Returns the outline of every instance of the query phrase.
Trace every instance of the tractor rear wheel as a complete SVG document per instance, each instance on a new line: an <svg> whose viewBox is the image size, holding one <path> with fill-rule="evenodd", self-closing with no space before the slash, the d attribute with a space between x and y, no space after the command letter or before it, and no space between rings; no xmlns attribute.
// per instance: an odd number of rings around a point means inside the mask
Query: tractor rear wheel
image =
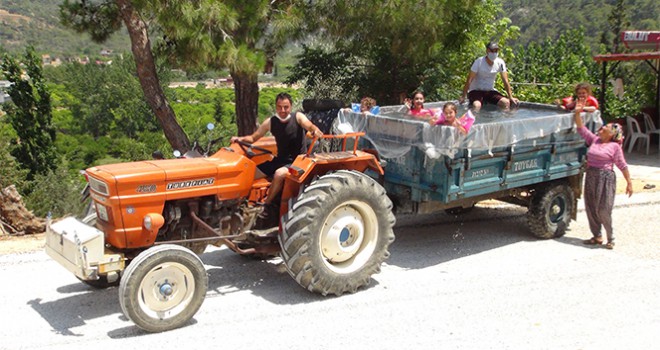
<svg viewBox="0 0 660 350"><path fill-rule="evenodd" d="M371 178L359 172L349 171L338 171L323 176L307 186L290 207L282 222L282 233L279 237L282 250L282 257L289 273L304 288L324 295L331 294L340 295L346 292L355 292L359 288L368 284L372 274L379 272L382 262L389 256L388 247L394 240L393 227L395 220L392 210L392 204L383 187Z"/></svg>

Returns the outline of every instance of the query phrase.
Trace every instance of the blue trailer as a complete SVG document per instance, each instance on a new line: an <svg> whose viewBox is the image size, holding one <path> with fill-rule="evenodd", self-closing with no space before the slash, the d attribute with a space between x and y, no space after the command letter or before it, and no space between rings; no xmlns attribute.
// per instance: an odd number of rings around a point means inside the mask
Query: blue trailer
<svg viewBox="0 0 660 350"><path fill-rule="evenodd" d="M339 132L356 131L365 132L359 148L377 150L385 175L371 174L381 182L392 200L397 214L428 213L441 210L456 214L471 208L479 201L495 199L527 207L529 228L534 235L541 238L552 238L562 236L572 219L576 218L577 200L581 195L581 184L586 162L586 147L584 141L576 132L572 114L549 105L523 103L514 111L489 110L485 108L476 114L476 121L467 135L461 135L455 128L447 126L432 126L427 122L413 119L399 106L382 107L379 115L354 113L346 111L340 111L336 127ZM583 115L588 126L594 130L602 124L599 112ZM428 108L441 108L443 102L424 105Z"/></svg>

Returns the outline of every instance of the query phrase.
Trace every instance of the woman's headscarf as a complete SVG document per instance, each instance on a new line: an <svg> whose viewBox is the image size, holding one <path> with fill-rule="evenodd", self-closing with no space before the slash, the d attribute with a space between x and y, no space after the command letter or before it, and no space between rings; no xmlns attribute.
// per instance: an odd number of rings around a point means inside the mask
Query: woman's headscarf
<svg viewBox="0 0 660 350"><path fill-rule="evenodd" d="M621 126L617 123L610 123L608 124L613 132L612 141L613 141L620 144L623 142L623 131Z"/></svg>

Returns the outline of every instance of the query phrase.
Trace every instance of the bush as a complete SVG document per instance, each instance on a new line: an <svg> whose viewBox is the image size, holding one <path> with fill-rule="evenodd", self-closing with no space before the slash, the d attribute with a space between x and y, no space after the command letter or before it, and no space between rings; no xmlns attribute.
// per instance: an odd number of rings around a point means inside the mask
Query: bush
<svg viewBox="0 0 660 350"><path fill-rule="evenodd" d="M556 99L572 95L574 87L578 82L589 82L593 84L597 82L599 76L593 73L597 71L597 64L592 60L590 48L585 44L583 29L571 30L559 36L556 40L548 37L541 43L531 43L525 47L518 47L515 52L515 58L508 63L510 71L510 78L516 85L514 89L514 96L523 101L546 103L551 103ZM501 85L499 91L504 91Z"/></svg>
<svg viewBox="0 0 660 350"><path fill-rule="evenodd" d="M33 211L35 215L42 217L47 216L49 212L55 217L60 217L68 215L76 215L82 212L83 204L80 200L80 193L84 185L84 179L76 172L72 172L68 170L69 166L67 161L61 161L54 170L50 171L45 174L38 174L35 178L29 185L29 193L25 198L26 207Z"/></svg>
<svg viewBox="0 0 660 350"><path fill-rule="evenodd" d="M3 164L0 167L0 190L13 184L15 185L20 192L27 174L27 170L21 170L15 159L9 152L9 143L0 135L0 164Z"/></svg>

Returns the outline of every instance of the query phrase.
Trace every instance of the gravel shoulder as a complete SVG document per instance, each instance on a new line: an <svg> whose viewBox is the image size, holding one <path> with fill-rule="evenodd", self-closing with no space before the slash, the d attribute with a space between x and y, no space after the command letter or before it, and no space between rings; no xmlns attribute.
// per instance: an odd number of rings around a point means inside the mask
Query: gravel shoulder
<svg viewBox="0 0 660 350"><path fill-rule="evenodd" d="M36 234L17 236L10 235L0 236L0 255L13 254L31 252L43 249L45 245L45 236L44 232L39 234Z"/></svg>

